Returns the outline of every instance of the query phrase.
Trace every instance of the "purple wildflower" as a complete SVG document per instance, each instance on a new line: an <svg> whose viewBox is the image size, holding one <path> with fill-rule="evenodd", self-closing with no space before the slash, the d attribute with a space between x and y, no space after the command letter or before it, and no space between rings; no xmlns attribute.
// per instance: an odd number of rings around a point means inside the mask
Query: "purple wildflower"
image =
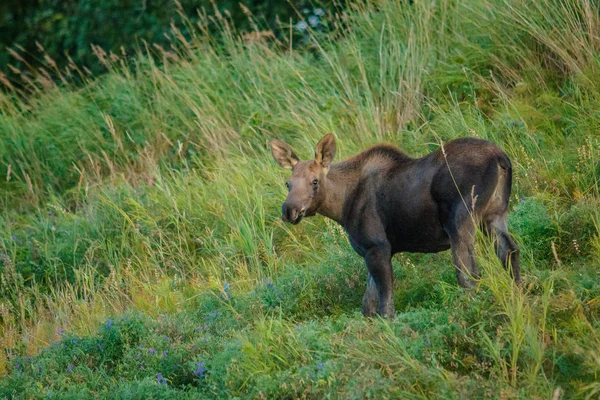
<svg viewBox="0 0 600 400"><path fill-rule="evenodd" d="M163 377L162 373L159 372L157 375L157 380L159 385L166 384L166 378Z"/></svg>
<svg viewBox="0 0 600 400"><path fill-rule="evenodd" d="M70 363L67 367L67 372L71 373L73 369L73 365L71 364Z"/></svg>
<svg viewBox="0 0 600 400"><path fill-rule="evenodd" d="M154 348L150 348L149 351L150 354L153 355L157 352L156 351Z"/></svg>
<svg viewBox="0 0 600 400"><path fill-rule="evenodd" d="M197 362L196 365L197 369L193 370L193 374L201 378L205 378L205 374L207 370L204 365L204 362Z"/></svg>
<svg viewBox="0 0 600 400"><path fill-rule="evenodd" d="M109 318L106 323L107 329L111 329L112 323L112 322Z"/></svg>
<svg viewBox="0 0 600 400"><path fill-rule="evenodd" d="M168 350L164 350L166 351L163 351L162 356L165 357L167 356L168 352Z"/></svg>

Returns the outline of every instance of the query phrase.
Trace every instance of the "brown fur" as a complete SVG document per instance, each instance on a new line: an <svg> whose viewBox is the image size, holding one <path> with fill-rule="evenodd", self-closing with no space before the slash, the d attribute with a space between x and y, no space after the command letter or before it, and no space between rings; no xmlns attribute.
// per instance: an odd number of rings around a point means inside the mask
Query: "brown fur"
<svg viewBox="0 0 600 400"><path fill-rule="evenodd" d="M518 283L520 279L518 248L508 232L506 221L512 181L512 170L510 160L500 148L489 142L473 138L457 139L446 144L439 150L419 159L410 158L393 145L377 145L341 163L331 164L335 154L335 141L333 135L329 133L316 145L314 161L300 161L288 145L280 141L273 141L272 154L281 166L292 170L292 175L287 183L290 191L282 207L282 219L297 224L304 217L318 213L339 222L347 232L353 248L365 259L369 273L367 288L363 301L363 314L373 315L378 304L380 314L390 316L394 314L392 287L391 255L401 251L432 253L451 248L459 285L469 287L478 274L473 251L476 224L481 224L485 232L494 239L498 256Z"/></svg>

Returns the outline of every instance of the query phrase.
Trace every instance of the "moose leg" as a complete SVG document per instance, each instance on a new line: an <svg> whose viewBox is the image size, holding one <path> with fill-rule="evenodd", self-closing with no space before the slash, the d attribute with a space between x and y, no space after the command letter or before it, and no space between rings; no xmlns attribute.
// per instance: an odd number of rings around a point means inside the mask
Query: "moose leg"
<svg viewBox="0 0 600 400"><path fill-rule="evenodd" d="M508 231L506 214L500 216L496 216L487 222L485 232L493 238L497 255L506 270L509 270L516 284L520 284L520 270L519 249L513 238L511 236Z"/></svg>
<svg viewBox="0 0 600 400"><path fill-rule="evenodd" d="M379 304L379 314L384 317L393 317L395 313L393 297L393 276L391 260L391 251L389 245L372 247L366 252L365 259L369 273L377 288ZM364 298L363 303L364 306Z"/></svg>
<svg viewBox="0 0 600 400"><path fill-rule="evenodd" d="M475 226L472 218L465 207L461 204L453 215L447 222L445 229L449 236L450 240L453 262L455 266L457 278L459 285L465 288L470 287L474 284L470 277L477 279L479 275L474 255L475 231Z"/></svg>
<svg viewBox="0 0 600 400"><path fill-rule="evenodd" d="M363 297L362 308L363 315L367 317L372 317L377 313L378 297L378 292L376 284L373 278L369 272L367 278L367 287L365 293Z"/></svg>

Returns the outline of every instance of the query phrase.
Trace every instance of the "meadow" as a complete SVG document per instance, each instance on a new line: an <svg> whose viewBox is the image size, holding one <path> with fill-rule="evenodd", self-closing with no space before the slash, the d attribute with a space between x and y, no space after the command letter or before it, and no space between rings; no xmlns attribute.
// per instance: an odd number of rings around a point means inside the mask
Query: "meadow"
<svg viewBox="0 0 600 400"><path fill-rule="evenodd" d="M115 399L220 398L577 399L600 398L600 34L600 5L589 0L447 0L406 2L379 0L351 3L343 11L330 8L322 18L327 30L315 31L289 26L281 39L257 27L251 34L240 34L220 13L186 28L193 36L187 38L173 26L173 49L148 45L133 59L95 49L107 72L92 79L73 63L66 69L53 68L52 58L35 79L25 78L19 84L0 78L0 263L0 398L108 398ZM366 320L360 313L367 270L338 225L318 216L291 227L279 219L288 172L278 167L270 155L269 140L279 137L292 145L302 160L312 156L317 140L330 131L336 135L338 161L381 141L395 143L411 156L423 156L455 137L473 136L495 141L509 154L515 168L509 225L521 248L523 283L517 288L484 239L478 241L477 256L482 276L474 290L459 288L449 254L399 254L394 258L396 318ZM207 34L206 24L221 25L220 35Z"/></svg>

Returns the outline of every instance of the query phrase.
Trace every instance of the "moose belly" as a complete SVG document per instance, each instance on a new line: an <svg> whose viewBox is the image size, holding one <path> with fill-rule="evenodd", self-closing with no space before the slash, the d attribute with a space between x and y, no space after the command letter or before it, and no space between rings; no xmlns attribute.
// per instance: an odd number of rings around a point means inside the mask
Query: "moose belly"
<svg viewBox="0 0 600 400"><path fill-rule="evenodd" d="M401 252L435 253L446 250L450 248L450 241L447 234L439 222L436 212L435 216L420 215L419 218L403 218L395 219L389 223L386 232L394 253Z"/></svg>

